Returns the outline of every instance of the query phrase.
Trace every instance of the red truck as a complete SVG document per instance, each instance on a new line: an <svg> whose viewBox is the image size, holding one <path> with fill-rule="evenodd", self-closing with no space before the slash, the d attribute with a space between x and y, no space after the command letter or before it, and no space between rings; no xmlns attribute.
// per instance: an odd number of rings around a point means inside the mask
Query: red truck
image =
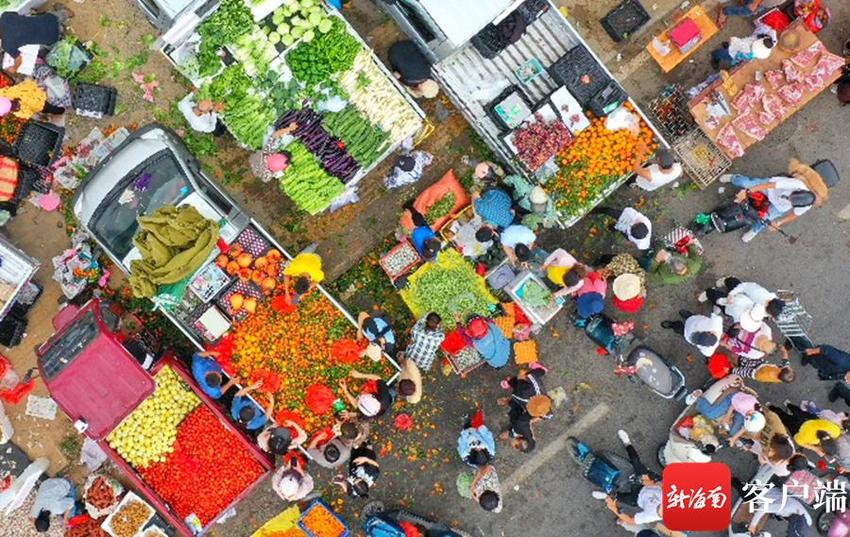
<svg viewBox="0 0 850 537"><path fill-rule="evenodd" d="M42 378L56 403L85 435L96 442L172 527L187 537L199 534L198 530L185 521L187 508L173 505L144 479L145 470L132 465L110 444L113 439L110 435L149 399L156 396L157 376L170 368L179 378L184 390L188 389L198 398L197 411L215 418L226 434L237 438L236 443L256 465L255 478L225 506L201 522L200 534L204 533L223 513L253 491L273 468L271 461L263 452L229 421L216 404L203 393L178 361L172 357L165 357L148 373L125 347L120 329L121 317L111 303L98 299L93 299L80 308L68 305L53 320L55 334L37 349L38 365ZM169 459L158 464L169 464Z"/></svg>

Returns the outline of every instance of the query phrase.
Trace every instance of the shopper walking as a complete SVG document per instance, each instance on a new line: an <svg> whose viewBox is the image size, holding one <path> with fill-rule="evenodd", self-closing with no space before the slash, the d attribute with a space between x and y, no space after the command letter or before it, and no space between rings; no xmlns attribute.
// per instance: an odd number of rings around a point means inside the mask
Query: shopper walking
<svg viewBox="0 0 850 537"><path fill-rule="evenodd" d="M621 211L605 206L592 209L591 214L600 214L616 220L613 229L621 232L629 242L630 242L639 250L648 250L651 244L651 237L652 225L650 220L644 215L632 207L627 207Z"/></svg>
<svg viewBox="0 0 850 537"><path fill-rule="evenodd" d="M698 315L686 310L680 310L679 314L682 320L672 321L662 321L661 326L683 336L687 342L697 347L706 358L712 356L720 344L720 339L723 333L723 320L721 316L713 313L709 316Z"/></svg>
<svg viewBox="0 0 850 537"><path fill-rule="evenodd" d="M459 436L457 449L461 460L472 467L479 468L488 464L494 459L496 451L495 442L492 432L487 427L484 422L484 412L479 408L466 422L464 427Z"/></svg>

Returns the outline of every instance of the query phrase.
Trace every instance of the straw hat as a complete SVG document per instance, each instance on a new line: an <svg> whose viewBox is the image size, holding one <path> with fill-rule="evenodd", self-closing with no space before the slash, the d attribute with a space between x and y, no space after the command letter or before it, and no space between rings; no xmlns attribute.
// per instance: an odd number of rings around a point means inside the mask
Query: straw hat
<svg viewBox="0 0 850 537"><path fill-rule="evenodd" d="M637 275L629 273L619 275L613 282L613 292L617 298L624 301L632 299L636 297L640 294L640 279Z"/></svg>
<svg viewBox="0 0 850 537"><path fill-rule="evenodd" d="M545 395L535 395L528 400L527 407L528 413L533 417L541 417L547 415L550 411L552 402L551 398Z"/></svg>

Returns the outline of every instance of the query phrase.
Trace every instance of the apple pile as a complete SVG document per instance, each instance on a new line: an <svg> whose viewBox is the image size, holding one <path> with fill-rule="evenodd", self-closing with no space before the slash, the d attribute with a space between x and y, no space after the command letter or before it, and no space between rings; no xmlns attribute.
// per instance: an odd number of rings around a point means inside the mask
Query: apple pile
<svg viewBox="0 0 850 537"><path fill-rule="evenodd" d="M284 258L278 249L271 249L261 256L255 258L250 253L245 251L239 243L233 243L227 253L219 255L216 261L216 265L232 277L238 277L241 282L250 282L258 287L267 295L271 295L277 287L282 274L281 265ZM255 313L258 299L235 292L230 298L230 306L234 314L243 310L250 314Z"/></svg>

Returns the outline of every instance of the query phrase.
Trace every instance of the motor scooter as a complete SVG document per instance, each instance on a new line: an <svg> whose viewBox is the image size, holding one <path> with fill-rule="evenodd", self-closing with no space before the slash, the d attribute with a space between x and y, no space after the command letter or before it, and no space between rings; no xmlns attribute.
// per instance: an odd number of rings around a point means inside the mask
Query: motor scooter
<svg viewBox="0 0 850 537"><path fill-rule="evenodd" d="M734 200L726 201L709 212L697 215L693 229L697 233L706 234L716 231L723 233L728 233L749 227L762 219L754 206L752 198L748 196L744 201L740 202ZM821 159L811 165L812 169L819 174L828 188L832 188L841 179L834 164L829 159ZM791 236L779 227L775 228L792 243L796 241L796 237Z"/></svg>
<svg viewBox="0 0 850 537"><path fill-rule="evenodd" d="M574 437L569 437L566 441L567 452L571 458L579 467L583 477L607 494L626 493L641 485L640 476L632 464L628 459L614 453L606 451L602 452L595 452L585 443Z"/></svg>
<svg viewBox="0 0 850 537"><path fill-rule="evenodd" d="M372 501L365 505L360 516L365 519L364 528L366 537L405 537L406 534L400 523L408 523L418 528L424 537L473 537L468 533L459 529L450 527L442 523L436 522L405 510L387 510L384 504L379 501Z"/></svg>
<svg viewBox="0 0 850 537"><path fill-rule="evenodd" d="M573 325L583 330L587 337L607 353L615 358L617 363L615 374L628 377L631 381L639 381L660 396L666 399L682 400L685 396L687 391L684 374L660 354L645 345L634 334L617 335L614 329L615 321L603 313L599 313L587 318L573 317Z"/></svg>

